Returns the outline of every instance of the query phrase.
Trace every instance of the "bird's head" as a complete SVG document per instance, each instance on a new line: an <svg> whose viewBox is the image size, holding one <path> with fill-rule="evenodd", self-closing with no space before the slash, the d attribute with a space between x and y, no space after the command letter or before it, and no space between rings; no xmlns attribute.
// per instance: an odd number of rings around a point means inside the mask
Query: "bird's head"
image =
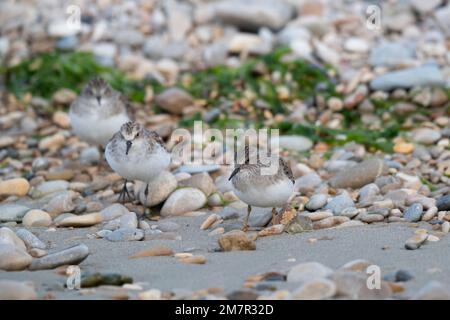
<svg viewBox="0 0 450 320"><path fill-rule="evenodd" d="M102 102L106 98L107 98L113 94L113 90L110 86L104 79L99 77L95 77L89 81L83 90L82 94L90 98L95 100L96 103L100 106Z"/></svg>
<svg viewBox="0 0 450 320"><path fill-rule="evenodd" d="M136 122L131 122L131 121L124 124L123 124L120 130L120 132L122 136L126 143L126 154L128 154L130 149L133 144L138 143L141 141L143 134L143 126Z"/></svg>

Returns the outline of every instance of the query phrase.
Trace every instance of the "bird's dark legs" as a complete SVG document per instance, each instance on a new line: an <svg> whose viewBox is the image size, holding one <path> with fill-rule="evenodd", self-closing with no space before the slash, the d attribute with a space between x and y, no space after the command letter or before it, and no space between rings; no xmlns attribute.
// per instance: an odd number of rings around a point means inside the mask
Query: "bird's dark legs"
<svg viewBox="0 0 450 320"><path fill-rule="evenodd" d="M148 193L149 189L148 191L149 186L148 183L147 183L144 193L146 199L147 199Z"/></svg>
<svg viewBox="0 0 450 320"><path fill-rule="evenodd" d="M272 223L274 223L275 219L276 215L277 217L277 212L276 208L272 208Z"/></svg>
<svg viewBox="0 0 450 320"><path fill-rule="evenodd" d="M250 205L248 205L246 218L245 218L242 230L245 231L246 231L250 228L249 227L248 223L251 212L252 209Z"/></svg>
<svg viewBox="0 0 450 320"><path fill-rule="evenodd" d="M144 192L144 199L143 203L142 203L144 207L143 209L143 213L140 217L140 220L143 220L145 218L147 209L150 211L150 207L147 207L147 200L149 192L149 186L147 182Z"/></svg>
<svg viewBox="0 0 450 320"><path fill-rule="evenodd" d="M126 202L126 197L129 200L131 200L131 197L127 188L127 182L129 182L125 179L123 187L121 193L119 195L118 201L124 203Z"/></svg>

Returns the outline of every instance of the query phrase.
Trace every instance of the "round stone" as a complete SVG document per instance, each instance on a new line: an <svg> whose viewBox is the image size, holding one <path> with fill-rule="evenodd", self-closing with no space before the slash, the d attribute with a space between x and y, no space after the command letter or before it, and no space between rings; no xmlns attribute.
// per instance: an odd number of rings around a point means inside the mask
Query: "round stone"
<svg viewBox="0 0 450 320"><path fill-rule="evenodd" d="M12 195L21 196L25 196L28 192L30 188L30 186L29 182L25 179L21 178L16 178L18 179L13 179L2 181L0 181L0 196L8 196Z"/></svg>
<svg viewBox="0 0 450 320"><path fill-rule="evenodd" d="M52 221L52 219L50 215L46 212L41 210L36 209L32 210L31 210L26 213L22 220L22 224L27 227L47 227L51 225Z"/></svg>
<svg viewBox="0 0 450 320"><path fill-rule="evenodd" d="M412 222L416 222L420 220L422 216L423 212L423 208L422 204L418 203L414 203L416 204L413 204L406 210L404 214L404 218L408 221Z"/></svg>

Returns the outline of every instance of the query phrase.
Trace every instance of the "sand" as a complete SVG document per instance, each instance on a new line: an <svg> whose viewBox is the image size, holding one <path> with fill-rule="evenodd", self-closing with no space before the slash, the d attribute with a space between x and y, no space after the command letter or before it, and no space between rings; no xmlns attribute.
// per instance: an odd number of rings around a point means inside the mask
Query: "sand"
<svg viewBox="0 0 450 320"><path fill-rule="evenodd" d="M208 231L202 231L199 227L206 217L199 217L179 217L170 219L182 226L177 232L183 240L158 240L127 242L110 242L104 239L88 239L86 235L95 233L99 228L61 229L51 232L40 229L33 230L43 241L49 241L55 250L77 243L85 243L91 252L87 259L80 264L82 271L99 272L112 272L132 276L135 282L142 283L145 288L155 288L165 291L184 289L191 290L215 287L224 288L226 294L241 289L248 276L269 271L285 272L295 265L303 262L316 261L333 268L337 268L352 260L359 259L366 259L381 267L382 276L399 269L406 269L414 275L414 279L406 283L406 291L400 296L407 297L431 280L437 280L450 287L450 266L448 252L450 245L450 237L443 237L440 242L429 243L414 251L404 250L404 241L413 235L415 228L405 223L375 224L364 226L319 230L292 235L286 234L258 239L256 251L217 252L217 237L208 237ZM0 279L29 280L35 282L40 298L49 293L56 299L83 299L106 298L101 292L82 295L79 291L65 289L66 276L58 275L55 270L42 271L0 272ZM171 248L176 252L186 251L206 256L207 262L203 265L188 265L180 263L175 257L149 257L138 259L128 259L132 255L140 250L161 244ZM295 284L284 282L272 282L279 289L295 289ZM430 224L424 223L418 227L430 228ZM317 238L316 242L310 242L310 238Z"/></svg>

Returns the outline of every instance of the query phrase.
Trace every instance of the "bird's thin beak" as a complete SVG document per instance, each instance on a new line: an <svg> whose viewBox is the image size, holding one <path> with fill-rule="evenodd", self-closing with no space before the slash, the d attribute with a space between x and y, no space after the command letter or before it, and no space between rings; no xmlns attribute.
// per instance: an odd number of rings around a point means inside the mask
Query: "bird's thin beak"
<svg viewBox="0 0 450 320"><path fill-rule="evenodd" d="M130 141L126 141L126 154L127 156L132 145L132 142Z"/></svg>
<svg viewBox="0 0 450 320"><path fill-rule="evenodd" d="M98 102L99 106L101 103L101 96L96 96L96 98Z"/></svg>

